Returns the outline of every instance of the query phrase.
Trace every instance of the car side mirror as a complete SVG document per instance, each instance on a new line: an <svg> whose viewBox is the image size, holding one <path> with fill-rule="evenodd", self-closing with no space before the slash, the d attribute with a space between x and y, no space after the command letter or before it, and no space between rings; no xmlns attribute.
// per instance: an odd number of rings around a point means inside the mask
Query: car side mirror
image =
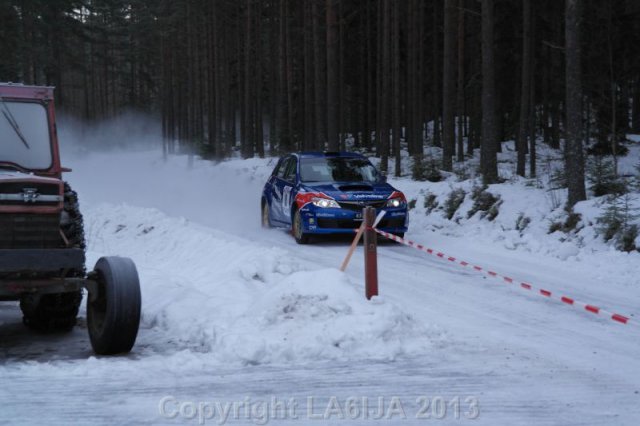
<svg viewBox="0 0 640 426"><path fill-rule="evenodd" d="M387 177L386 172L380 172L380 182L382 183L386 183L387 181Z"/></svg>

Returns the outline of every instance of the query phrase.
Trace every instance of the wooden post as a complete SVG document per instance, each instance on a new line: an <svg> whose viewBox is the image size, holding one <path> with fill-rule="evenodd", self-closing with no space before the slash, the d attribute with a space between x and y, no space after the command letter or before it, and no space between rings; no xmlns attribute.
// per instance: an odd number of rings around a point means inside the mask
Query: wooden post
<svg viewBox="0 0 640 426"><path fill-rule="evenodd" d="M364 238L365 274L365 291L367 300L378 295L378 283L377 260L377 235L373 228L376 218L376 210L372 207L367 207L363 209L364 227L365 225Z"/></svg>
<svg viewBox="0 0 640 426"><path fill-rule="evenodd" d="M360 240L365 229L364 220L361 225L358 229L356 235L344 260L340 268L341 271L344 272Z"/></svg>

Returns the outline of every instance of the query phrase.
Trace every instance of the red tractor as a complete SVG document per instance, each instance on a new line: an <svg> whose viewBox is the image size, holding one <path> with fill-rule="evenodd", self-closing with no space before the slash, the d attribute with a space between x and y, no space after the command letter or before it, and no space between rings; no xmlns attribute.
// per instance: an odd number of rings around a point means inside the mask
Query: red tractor
<svg viewBox="0 0 640 426"><path fill-rule="evenodd" d="M105 355L129 352L135 343L140 321L141 298L138 274L134 264L129 258L105 257L99 259L93 271L85 273L85 242L82 216L79 210L77 195L62 178L62 173L71 171L61 166L57 136L53 95L53 88L0 83L0 301L19 301L25 325L38 331L69 331L75 326L84 288L88 290L87 309L87 325L92 346L96 353Z"/></svg>

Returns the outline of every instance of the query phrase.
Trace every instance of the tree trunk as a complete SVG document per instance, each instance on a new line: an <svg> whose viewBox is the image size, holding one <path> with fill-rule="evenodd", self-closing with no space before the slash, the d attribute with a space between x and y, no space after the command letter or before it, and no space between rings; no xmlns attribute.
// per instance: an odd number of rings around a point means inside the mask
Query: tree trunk
<svg viewBox="0 0 640 426"><path fill-rule="evenodd" d="M327 28L326 32L327 74L327 125L328 149L331 151L339 151L339 145L338 124L339 120L338 113L338 54L337 50L338 36L337 16L335 6L335 0L326 0L326 24Z"/></svg>
<svg viewBox="0 0 640 426"><path fill-rule="evenodd" d="M523 177L525 176L527 136L529 132L529 119L531 70L531 5L530 0L522 0L523 14L522 60L521 85L520 108L519 131L517 142L517 174Z"/></svg>
<svg viewBox="0 0 640 426"><path fill-rule="evenodd" d="M380 103L379 101L380 115L380 134L379 153L381 160L380 165L380 169L383 173L388 171L389 151L389 144L391 133L390 129L391 125L391 112L388 106L391 93L391 55L390 48L391 28L390 21L391 7L390 9L391 0L381 0L382 6L380 10L382 23L381 42L381 46L382 56L380 62L381 66Z"/></svg>
<svg viewBox="0 0 640 426"><path fill-rule="evenodd" d="M422 41L423 31L421 24L423 9L423 2L420 0L411 0L407 2L407 18L408 22L407 37L407 66L406 73L407 77L406 94L406 116L407 120L405 136L409 151L411 155L421 155L423 152L423 123L422 98L422 78L421 71L422 67L423 51Z"/></svg>
<svg viewBox="0 0 640 426"><path fill-rule="evenodd" d="M566 0L565 18L566 94L566 113L565 150L566 172L568 188L568 201L567 208L571 208L578 202L586 199L586 193L584 177L584 164L582 140L582 108L581 55L580 34L582 17L581 16L581 0Z"/></svg>
<svg viewBox="0 0 640 426"><path fill-rule="evenodd" d="M611 138L610 142L612 155L613 159L614 173L617 177L618 172L617 143L617 86L616 76L614 70L614 55L612 41L612 28L613 12L611 6L608 11L608 26L607 30L608 36L607 40L610 81L610 96L611 118Z"/></svg>
<svg viewBox="0 0 640 426"><path fill-rule="evenodd" d="M445 171L452 171L452 158L454 154L455 146L455 123L454 110L455 88L455 39L456 35L455 18L455 10L457 6L457 0L444 0L444 42L442 88L443 89L442 104L443 118L442 122L443 130L443 151L442 166Z"/></svg>
<svg viewBox="0 0 640 426"><path fill-rule="evenodd" d="M312 18L310 2L305 2L302 4L303 12L303 83L303 106L304 130L302 144L302 150L311 150L315 143L314 116L315 109L314 108L315 101L313 95L313 50Z"/></svg>
<svg viewBox="0 0 640 426"><path fill-rule="evenodd" d="M481 169L483 176L484 184L496 183L498 181L497 160L497 145L496 122L495 97L495 74L494 51L494 0L482 0L482 119L481 160Z"/></svg>
<svg viewBox="0 0 640 426"><path fill-rule="evenodd" d="M286 46L287 8L286 4L288 0L280 0L279 11L279 27L278 34L279 38L278 45L278 72L279 78L278 82L277 95L278 99L277 124L278 139L279 145L278 147L280 152L286 152L292 150L291 135L292 130L289 126L289 119L288 89L289 85L287 71L287 50Z"/></svg>
<svg viewBox="0 0 640 426"><path fill-rule="evenodd" d="M634 84L633 98L632 105L632 131L635 133L640 133L640 73L636 78Z"/></svg>
<svg viewBox="0 0 640 426"><path fill-rule="evenodd" d="M347 114L345 98L349 98L350 95L346 92L350 89L345 86L344 71L343 40L344 29L343 12L343 1L337 1L338 9L337 13L338 31L337 56L338 66L337 79L338 83L337 88L337 113L338 121L337 119L338 146L340 151L346 151L345 143L346 139L346 131L348 127L347 120Z"/></svg>
<svg viewBox="0 0 640 426"><path fill-rule="evenodd" d="M535 88L535 53L534 55L535 25L532 21L531 53L531 69L530 78L529 113L529 152L530 178L536 178L536 164L537 160L536 141L536 111Z"/></svg>
<svg viewBox="0 0 640 426"><path fill-rule="evenodd" d="M441 79L439 65L440 61L439 50L439 26L440 18L438 6L440 2L439 0L432 1L433 6L432 25L432 84L433 112L432 110L433 130L433 139L432 137L433 146L440 147L441 145L440 130L440 111L441 107L440 96L441 92L440 83Z"/></svg>
<svg viewBox="0 0 640 426"><path fill-rule="evenodd" d="M542 122L543 142L549 145L551 144L551 138L549 122L550 120L550 112L549 114L551 100L550 87L550 72L549 70L551 61L550 60L550 47L546 46L542 48L544 53L543 59L546 65L543 67L542 80L542 97L541 101L542 109Z"/></svg>
<svg viewBox="0 0 640 426"><path fill-rule="evenodd" d="M551 147L555 149L560 149L560 142L561 126L563 122L562 111L562 90L558 81L554 76L562 74L562 52L555 49L550 49L551 85L550 83L551 97L551 104L550 108L551 122ZM558 40L558 45L563 38L562 25L562 21L560 13L556 13L552 18L551 33L552 31L552 39ZM559 7L557 12L562 12Z"/></svg>
<svg viewBox="0 0 640 426"><path fill-rule="evenodd" d="M323 150L327 141L326 133L327 127L327 123L324 117L328 107L324 101L326 92L325 84L327 75L324 72L324 63L323 59L327 56L322 54L320 31L320 14L318 10L318 0L309 0L311 4L313 40L314 62L314 92L315 128L316 132L315 149Z"/></svg>
<svg viewBox="0 0 640 426"><path fill-rule="evenodd" d="M280 99L281 98L279 85L280 81L280 70L278 34L279 25L278 22L278 9L276 6L276 0L273 0L270 6L271 11L270 18L271 23L268 35L268 44L270 47L270 71L269 79L270 83L268 88L269 98L269 150L271 155L277 155L279 148L279 137L280 133L279 129Z"/></svg>
<svg viewBox="0 0 640 426"><path fill-rule="evenodd" d="M457 131L457 162L464 162L464 147L463 140L465 132L464 133L465 113L464 73L465 37L465 21L464 0L458 0L458 33L457 37L458 47L458 59L457 94L457 118L458 122Z"/></svg>
<svg viewBox="0 0 640 426"><path fill-rule="evenodd" d="M375 16L372 17L373 3L368 3L366 11L366 71L365 103L364 107L365 113L364 140L364 146L369 152L372 148L373 144L373 134L375 130L376 116L375 118L376 106L376 89L374 77L376 68L375 51L375 41L373 28L375 27L375 22L373 23Z"/></svg>
<svg viewBox="0 0 640 426"><path fill-rule="evenodd" d="M393 22L391 39L393 44L392 51L393 60L392 65L392 73L393 109L392 113L393 141L393 154L395 158L395 176L401 176L401 125L400 121L401 105L400 101L401 91L400 68L400 11L399 2L396 0L393 4L392 16Z"/></svg>
<svg viewBox="0 0 640 426"><path fill-rule="evenodd" d="M255 150L260 158L264 158L265 154L264 145L264 127L262 99L262 36L261 32L262 12L262 2L258 1L257 6L255 25L255 51L254 56L255 60L254 65L255 70L254 81L255 86L254 89L255 102L254 123L255 128L254 135L254 142Z"/></svg>
<svg viewBox="0 0 640 426"><path fill-rule="evenodd" d="M253 154L253 125L252 102L254 98L252 87L252 69L251 65L252 61L251 50L253 9L253 0L246 0L246 23L244 61L244 101L242 111L241 151L243 158L250 158Z"/></svg>
<svg viewBox="0 0 640 426"><path fill-rule="evenodd" d="M290 32L290 19L289 2L286 0L284 2L284 30L286 69L285 68L286 82L286 90L288 139L289 150L293 150L296 149L296 143L298 140L296 123L295 118L294 91L294 76L293 63L294 61L292 45L292 38Z"/></svg>

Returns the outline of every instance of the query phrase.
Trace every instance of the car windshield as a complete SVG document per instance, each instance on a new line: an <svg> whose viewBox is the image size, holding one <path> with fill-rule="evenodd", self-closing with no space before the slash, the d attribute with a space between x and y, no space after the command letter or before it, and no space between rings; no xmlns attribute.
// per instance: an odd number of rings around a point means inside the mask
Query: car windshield
<svg viewBox="0 0 640 426"><path fill-rule="evenodd" d="M40 103L30 102L15 102L0 98L0 163L13 163L23 168L39 170L49 168L52 162L52 157L46 107Z"/></svg>
<svg viewBox="0 0 640 426"><path fill-rule="evenodd" d="M302 182L328 182L332 181L337 182L368 182L372 183L378 181L378 173L376 169L367 159L361 158L335 157L322 157L318 158L302 158L300 165L300 174Z"/></svg>

